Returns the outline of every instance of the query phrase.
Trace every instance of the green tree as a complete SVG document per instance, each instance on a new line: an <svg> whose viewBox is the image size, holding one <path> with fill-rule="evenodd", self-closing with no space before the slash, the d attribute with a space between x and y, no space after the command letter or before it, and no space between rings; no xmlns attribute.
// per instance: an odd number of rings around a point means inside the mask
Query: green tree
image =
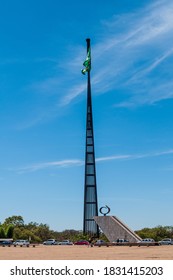
<svg viewBox="0 0 173 280"><path fill-rule="evenodd" d="M8 238L13 238L14 226L10 224L6 229L5 234L7 239Z"/></svg>
<svg viewBox="0 0 173 280"><path fill-rule="evenodd" d="M24 226L24 221L22 216L14 216L16 215L6 218L3 224L3 225L5 228L9 226L10 225L16 226L21 227L19 226Z"/></svg>
<svg viewBox="0 0 173 280"><path fill-rule="evenodd" d="M142 239L147 238L151 238L155 240L156 241L158 241L162 239L167 237L168 238L172 238L172 230L171 232L170 227L166 227L158 226L154 228L144 228L140 230L136 231L136 232Z"/></svg>
<svg viewBox="0 0 173 280"><path fill-rule="evenodd" d="M26 228L33 231L38 228L39 224L35 222L32 222L28 223L26 226L25 224L25 228Z"/></svg>
<svg viewBox="0 0 173 280"><path fill-rule="evenodd" d="M4 229L1 225L0 227L0 238L5 238L6 237Z"/></svg>
<svg viewBox="0 0 173 280"><path fill-rule="evenodd" d="M47 224L43 224L41 223L36 229L35 231L34 229L34 234L40 238L40 240L44 241L45 240L49 239L50 238L54 238L53 233L54 232L50 231L49 226Z"/></svg>

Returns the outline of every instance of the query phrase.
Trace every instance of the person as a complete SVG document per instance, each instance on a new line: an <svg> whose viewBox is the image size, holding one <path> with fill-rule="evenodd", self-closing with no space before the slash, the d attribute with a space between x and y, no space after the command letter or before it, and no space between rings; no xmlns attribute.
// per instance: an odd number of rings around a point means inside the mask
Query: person
<svg viewBox="0 0 173 280"><path fill-rule="evenodd" d="M89 241L89 246L92 247L93 247L94 236L92 237L90 237L88 241Z"/></svg>

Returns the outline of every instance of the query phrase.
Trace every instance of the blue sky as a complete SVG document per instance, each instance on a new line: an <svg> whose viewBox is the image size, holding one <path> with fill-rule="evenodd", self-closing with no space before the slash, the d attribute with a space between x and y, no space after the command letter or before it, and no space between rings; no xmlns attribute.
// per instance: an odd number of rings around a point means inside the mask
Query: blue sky
<svg viewBox="0 0 173 280"><path fill-rule="evenodd" d="M173 105L173 83L172 74L173 52L173 2L168 0L159 1L97 0L92 1L66 0L62 1L50 0L10 1L0 0L0 129L0 184L1 188L0 221L12 215L22 215L26 223L33 221L48 224L52 229L60 231L66 229L82 229L83 219L85 135L86 109L86 77L80 73L86 56L86 38L91 38L92 66L91 75L97 179L97 185L99 208L107 204L111 209L110 214L118 217L135 230L145 227L172 225L173 198L173 124L171 116Z"/></svg>

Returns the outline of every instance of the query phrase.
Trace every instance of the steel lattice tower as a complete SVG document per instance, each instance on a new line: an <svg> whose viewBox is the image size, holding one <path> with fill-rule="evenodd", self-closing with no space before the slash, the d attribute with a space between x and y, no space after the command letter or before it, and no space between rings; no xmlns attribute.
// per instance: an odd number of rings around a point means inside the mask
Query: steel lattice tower
<svg viewBox="0 0 173 280"><path fill-rule="evenodd" d="M91 56L89 64L90 62L89 68L84 69L87 73L87 101L86 124L86 139L85 162L85 172L84 195L84 212L83 229L83 233L85 234L89 234L90 236L94 236L98 237L99 235L99 230L98 226L94 220L93 218L94 216L98 216L98 205L97 196L96 173L95 159L94 142L94 134L93 125L92 106L91 87L90 78L91 60ZM87 45L87 54L91 54L90 45L90 39L86 39ZM86 67L85 63L84 64Z"/></svg>

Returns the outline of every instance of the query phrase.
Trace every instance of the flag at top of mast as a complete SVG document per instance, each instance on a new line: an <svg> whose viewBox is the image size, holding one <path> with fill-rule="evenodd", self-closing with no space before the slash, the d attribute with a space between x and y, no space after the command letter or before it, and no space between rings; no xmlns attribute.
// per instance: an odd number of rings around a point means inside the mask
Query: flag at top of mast
<svg viewBox="0 0 173 280"><path fill-rule="evenodd" d="M91 52L90 43L90 39L86 39L87 43L87 55L86 59L83 64L85 67L85 68L81 70L82 74L84 74L85 76L86 72L90 72L91 68Z"/></svg>

